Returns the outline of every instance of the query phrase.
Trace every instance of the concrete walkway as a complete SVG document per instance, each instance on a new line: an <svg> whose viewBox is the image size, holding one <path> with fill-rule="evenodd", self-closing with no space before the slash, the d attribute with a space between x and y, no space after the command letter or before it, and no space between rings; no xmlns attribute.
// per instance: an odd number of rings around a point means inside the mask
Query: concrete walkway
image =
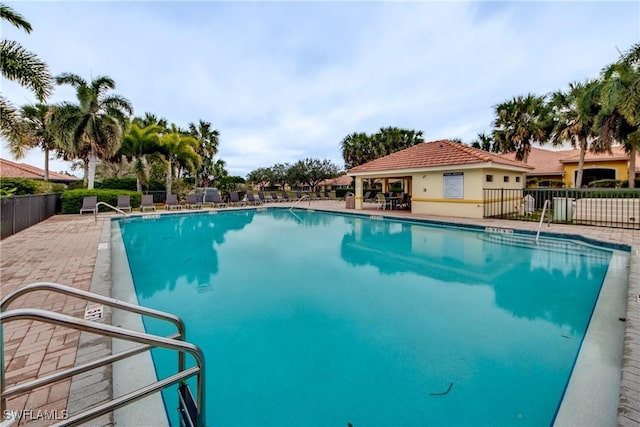
<svg viewBox="0 0 640 427"><path fill-rule="evenodd" d="M96 222L93 216L57 215L0 242L0 296L36 281L50 281L90 290L92 281L103 281L105 274L94 270L105 223L111 216L100 216ZM626 325L625 343L618 422L620 426L640 426L640 304L637 299L640 294L640 230L632 230L552 224L550 228L545 225L542 231L546 232L581 236L608 243L628 245L632 247ZM4 327L4 359L7 387L74 365L81 344L80 333L65 328L29 321L14 321ZM70 407L70 393L81 396L88 402L103 400L110 394L103 389L107 386L103 374L94 380L79 378L90 387L73 391L69 380L37 389L25 395L9 399L6 409L25 412L20 425L48 425L53 422L42 415L62 418ZM345 210L343 201L312 201L298 204L297 207L315 209L425 219L444 222L537 231L538 223L487 219L480 220L413 215L405 211L379 211L374 204L366 204L364 211ZM15 301L9 308L26 307L48 309L81 318L87 304L72 297L48 293L33 293ZM109 417L104 417L90 425L110 425ZM283 203L275 206L289 206Z"/></svg>

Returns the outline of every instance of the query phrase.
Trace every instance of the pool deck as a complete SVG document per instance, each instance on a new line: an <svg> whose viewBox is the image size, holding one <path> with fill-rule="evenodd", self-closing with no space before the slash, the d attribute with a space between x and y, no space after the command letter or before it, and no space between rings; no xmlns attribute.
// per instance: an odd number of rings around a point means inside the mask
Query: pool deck
<svg viewBox="0 0 640 427"><path fill-rule="evenodd" d="M57 215L0 242L0 295L4 295L25 285L40 281L55 282L110 295L110 257L102 244L110 242L107 224L111 219L111 215L101 214L96 222L92 215ZM10 386L111 353L110 340L86 338L86 334L38 322L21 320L9 322L3 329L4 360L6 385ZM640 426L640 230L554 224L549 227L545 224L541 232L584 237L603 242L631 247L624 349L617 426ZM52 424L40 411L48 411L48 415L63 419L65 409L72 415L83 409L109 399L112 394L111 368L102 368L47 386L8 400L7 410L24 411L20 425L41 426ZM313 201L300 203L296 207L333 211L429 220L450 223L537 231L539 224L532 222L442 217L412 214L406 211L378 211L375 204L366 204L363 211L345 209L345 203L337 201ZM14 301L9 308L42 308L82 318L86 303L75 298L59 294L36 292ZM89 425L114 425L113 417L109 414L92 421ZM282 203L265 205L284 207L292 204ZM108 311L103 321L109 323L111 319Z"/></svg>

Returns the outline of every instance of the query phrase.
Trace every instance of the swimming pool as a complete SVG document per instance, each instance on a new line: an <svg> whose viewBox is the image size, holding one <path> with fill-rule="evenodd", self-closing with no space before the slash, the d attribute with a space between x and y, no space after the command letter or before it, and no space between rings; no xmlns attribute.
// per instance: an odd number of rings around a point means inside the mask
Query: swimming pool
<svg viewBox="0 0 640 427"><path fill-rule="evenodd" d="M230 425L509 425L548 425L553 421L609 264L611 251L563 240L544 240L541 245L532 245L532 237L450 228L356 216L276 209L173 216L128 221L121 229L140 304L175 313L185 319L190 340L205 349L208 366L208 412L211 424ZM153 359L161 376L172 371L176 362L158 352ZM145 326L153 333L163 333L161 326L148 321Z"/></svg>

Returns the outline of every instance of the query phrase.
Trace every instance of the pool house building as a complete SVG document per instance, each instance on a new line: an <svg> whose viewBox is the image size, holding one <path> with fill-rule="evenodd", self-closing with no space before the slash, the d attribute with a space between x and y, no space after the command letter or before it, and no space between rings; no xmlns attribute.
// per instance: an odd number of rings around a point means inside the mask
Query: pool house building
<svg viewBox="0 0 640 427"><path fill-rule="evenodd" d="M523 190L526 180L526 174L534 168L522 162L506 158L450 140L440 140L419 144L355 167L348 171L348 175L355 178L355 209L363 209L365 181L382 180L382 192L389 192L389 182L401 180L403 191L411 196L411 213L472 218L482 218L485 204L493 202L482 197L484 189L506 189Z"/></svg>

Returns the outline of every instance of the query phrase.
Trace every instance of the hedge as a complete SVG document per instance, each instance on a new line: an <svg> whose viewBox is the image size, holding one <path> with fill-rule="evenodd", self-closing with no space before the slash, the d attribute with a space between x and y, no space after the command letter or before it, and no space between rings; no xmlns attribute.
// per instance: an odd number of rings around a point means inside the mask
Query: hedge
<svg viewBox="0 0 640 427"><path fill-rule="evenodd" d="M141 203L141 193L133 191L123 190L99 189L87 190L89 189L76 189L63 192L62 197L62 214L78 214L82 206L84 196L97 196L97 201L107 203L115 207L117 204L117 199L119 195L129 195L131 200L131 204L133 208L138 208ZM114 212L106 206L102 205L98 208L100 212Z"/></svg>

